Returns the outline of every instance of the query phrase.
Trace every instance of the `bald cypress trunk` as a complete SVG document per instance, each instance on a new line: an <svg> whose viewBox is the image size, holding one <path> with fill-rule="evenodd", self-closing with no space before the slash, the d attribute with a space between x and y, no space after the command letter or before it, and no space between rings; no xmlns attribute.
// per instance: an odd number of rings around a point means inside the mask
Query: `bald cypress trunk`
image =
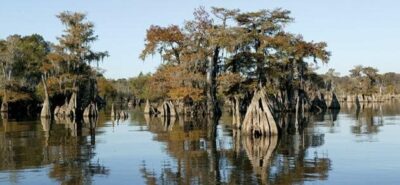
<svg viewBox="0 0 400 185"><path fill-rule="evenodd" d="M259 136L274 135L278 135L280 130L279 126L275 121L268 103L268 99L265 92L262 88L261 90L255 92L252 100L247 110L242 126L243 132L248 135Z"/></svg>
<svg viewBox="0 0 400 185"><path fill-rule="evenodd" d="M235 128L239 128L240 130L241 125L241 121L240 104L240 98L238 96L234 96L232 100L232 113L233 125Z"/></svg>
<svg viewBox="0 0 400 185"><path fill-rule="evenodd" d="M152 114L151 110L151 106L149 101L147 98L144 110L145 115L146 114Z"/></svg>
<svg viewBox="0 0 400 185"><path fill-rule="evenodd" d="M8 83L11 79L11 71L8 72L8 76L6 70L4 67L2 68L5 82L4 87L4 92L2 100L1 109L0 107L0 112L5 113L9 112L8 111L8 96L7 89Z"/></svg>
<svg viewBox="0 0 400 185"><path fill-rule="evenodd" d="M4 94L2 100L1 109L0 111L4 113L7 112L8 112L8 104L7 93L5 89Z"/></svg>
<svg viewBox="0 0 400 185"><path fill-rule="evenodd" d="M43 76L42 77L42 83L43 83L45 99L44 100L43 105L40 116L42 117L40 118L49 118L51 117L50 104L48 90L46 82Z"/></svg>
<svg viewBox="0 0 400 185"><path fill-rule="evenodd" d="M221 179L220 166L220 157L219 153L217 149L217 129L218 119L209 117L207 121L208 121L208 131L207 135L208 135L210 149L209 164L210 170L209 168L209 173L213 179L215 184L219 184Z"/></svg>
<svg viewBox="0 0 400 185"><path fill-rule="evenodd" d="M218 60L220 49L218 46L216 48L215 46L213 58L209 60L207 75L207 82L208 86L207 93L207 111L209 116L214 117L218 116L220 114L220 110L218 106L218 103L216 95L217 85L216 81Z"/></svg>
<svg viewBox="0 0 400 185"><path fill-rule="evenodd" d="M76 118L77 108L77 93L78 92L73 92L69 101L67 108L67 116L74 118ZM75 91L75 87L74 90Z"/></svg>
<svg viewBox="0 0 400 185"><path fill-rule="evenodd" d="M111 112L111 118L114 119L116 118L116 112L114 108L114 103L112 103Z"/></svg>

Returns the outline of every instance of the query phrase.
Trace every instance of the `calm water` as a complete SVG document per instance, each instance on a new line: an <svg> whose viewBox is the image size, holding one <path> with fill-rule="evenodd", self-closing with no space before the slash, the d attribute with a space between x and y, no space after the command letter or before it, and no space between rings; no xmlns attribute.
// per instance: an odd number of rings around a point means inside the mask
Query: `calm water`
<svg viewBox="0 0 400 185"><path fill-rule="evenodd" d="M339 114L328 113L311 117L305 128L288 128L289 134L284 134L281 138L273 137L254 139L242 136L230 127L231 118L227 116L223 117L216 128L207 127L207 121L183 120L166 120L144 117L138 109L131 110L130 119L113 123L109 118L102 116L96 121L86 121L83 125L58 121L48 122L44 120L32 121L0 121L0 184L172 184L400 184L400 142L398 138L400 131L400 105L392 103L383 105L367 105L359 111L346 104Z"/></svg>

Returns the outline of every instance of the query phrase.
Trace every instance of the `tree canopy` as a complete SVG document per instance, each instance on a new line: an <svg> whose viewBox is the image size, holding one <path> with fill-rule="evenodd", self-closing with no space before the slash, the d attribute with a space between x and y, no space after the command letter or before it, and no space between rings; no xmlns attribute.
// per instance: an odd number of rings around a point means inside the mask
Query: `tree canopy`
<svg viewBox="0 0 400 185"><path fill-rule="evenodd" d="M254 91L258 87L263 87L274 93L280 92L289 94L296 89L306 89L306 86L312 86L315 74L313 65L317 63L324 63L328 62L330 54L326 49L328 45L324 42L306 42L301 35L290 33L285 30L285 26L293 21L289 11L281 9L267 10L262 10L251 12L242 12L238 9L212 8L208 12L203 6L193 11L194 18L185 22L183 26L172 25L165 27L153 25L147 30L145 46L139 58L144 59L150 55L159 54L164 62L151 77L148 84L153 89L159 88L163 97L153 97L177 100L189 97L197 101L210 99L210 92L218 90L219 96L231 97L236 95L243 96Z"/></svg>

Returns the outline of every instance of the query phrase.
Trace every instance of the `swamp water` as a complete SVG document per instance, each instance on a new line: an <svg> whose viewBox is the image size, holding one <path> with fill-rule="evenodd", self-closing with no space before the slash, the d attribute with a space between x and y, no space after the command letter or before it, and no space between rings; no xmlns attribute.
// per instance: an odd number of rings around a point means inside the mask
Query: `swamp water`
<svg viewBox="0 0 400 185"><path fill-rule="evenodd" d="M342 110L337 114L327 113L310 117L304 128L288 128L288 132L280 137L269 137L253 139L241 135L231 128L232 118L228 115L223 116L214 130L207 125L207 121L183 120L167 120L145 117L139 108L130 110L131 116L126 120L114 122L102 114L97 121L88 120L83 124L68 123L61 121L48 122L44 120L30 121L0 120L0 184L106 184L225 184L400 184L400 142L398 138L400 131L400 104L396 102L388 104L369 104L358 110L352 105L342 105Z"/></svg>

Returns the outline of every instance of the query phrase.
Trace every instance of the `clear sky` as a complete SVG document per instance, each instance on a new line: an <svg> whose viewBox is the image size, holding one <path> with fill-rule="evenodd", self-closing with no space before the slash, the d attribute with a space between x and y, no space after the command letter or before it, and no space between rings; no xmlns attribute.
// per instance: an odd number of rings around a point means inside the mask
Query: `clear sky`
<svg viewBox="0 0 400 185"><path fill-rule="evenodd" d="M263 9L284 8L292 11L295 22L287 27L291 32L302 34L306 40L323 41L328 42L328 49L333 53L329 64L321 67L320 72L324 72L329 68L334 68L343 75L347 74L349 69L358 64L376 67L382 72L400 72L400 59L397 54L400 53L400 0L394 0L252 0L148 0L144 1L134 0L1 0L0 5L0 40L12 34L26 35L36 33L40 34L47 40L56 42L56 37L62 33L63 28L55 15L62 11L80 11L88 14L88 19L96 24L95 32L99 35L99 40L95 44L95 49L101 51L108 50L110 55L100 66L106 70L105 76L109 78L125 78L135 76L141 72L153 72L160 63L158 57L150 58L144 62L138 59L139 54L144 45L144 40L146 29L153 24L165 26L172 24L181 24L186 20L191 19L193 10L201 5L207 8L213 6L231 8L239 8L244 11L249 11Z"/></svg>

